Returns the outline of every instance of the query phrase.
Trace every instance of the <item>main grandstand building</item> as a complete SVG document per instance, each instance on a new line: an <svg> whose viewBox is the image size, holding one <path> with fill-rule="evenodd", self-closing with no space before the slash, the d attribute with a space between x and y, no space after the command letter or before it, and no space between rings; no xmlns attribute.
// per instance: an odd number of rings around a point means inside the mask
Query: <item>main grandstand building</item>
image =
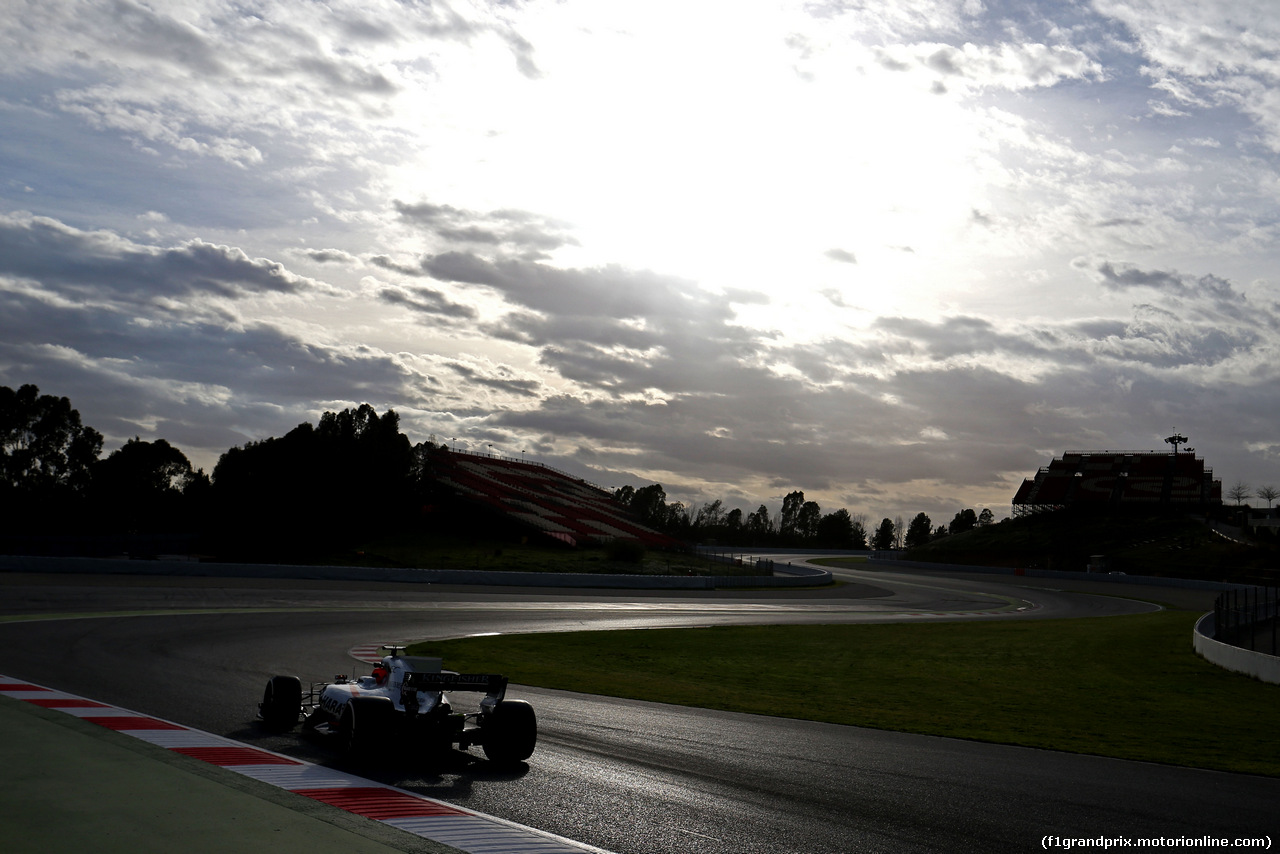
<svg viewBox="0 0 1280 854"><path fill-rule="evenodd" d="M1222 503L1222 484L1191 449L1179 454L1175 443L1173 453L1162 451L1068 451L1022 483L1013 500L1012 514L1019 516L1067 507L1096 508L1176 507L1189 509Z"/></svg>

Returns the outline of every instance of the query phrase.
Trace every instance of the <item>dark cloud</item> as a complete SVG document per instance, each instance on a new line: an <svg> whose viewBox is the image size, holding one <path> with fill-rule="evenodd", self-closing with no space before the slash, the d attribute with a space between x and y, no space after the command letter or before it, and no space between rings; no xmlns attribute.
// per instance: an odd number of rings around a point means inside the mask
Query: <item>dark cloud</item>
<svg viewBox="0 0 1280 854"><path fill-rule="evenodd" d="M987 356L997 352L1019 355L1029 355L1042 350L1024 336L1004 334L998 331L992 322L982 318L967 316L953 316L936 323L911 318L897 317L878 318L873 325L874 329L886 332L897 341L910 344L914 351L935 360L944 360L959 356Z"/></svg>
<svg viewBox="0 0 1280 854"><path fill-rule="evenodd" d="M273 325L221 326L203 322L170 320L141 323L133 312L112 310L99 305L53 304L22 293L0 290L0 381L12 386L33 381L46 392L69 396L87 422L117 442L136 435L166 438L209 464L230 445L283 432L304 420L313 419L317 408L404 399L422 381L386 354L359 347L341 348L309 343Z"/></svg>
<svg viewBox="0 0 1280 854"><path fill-rule="evenodd" d="M383 302L408 308L420 314L451 319L472 320L478 318L478 312L472 307L454 302L437 290L425 287L391 287L381 288L377 293L377 298Z"/></svg>
<svg viewBox="0 0 1280 854"><path fill-rule="evenodd" d="M906 72L911 70L914 66L910 63L898 59L886 52L880 49L875 49L876 60L880 65L888 70L898 72Z"/></svg>
<svg viewBox="0 0 1280 854"><path fill-rule="evenodd" d="M325 249L321 250L304 250L301 254L318 263L326 264L330 263L351 265L359 262L355 256L342 250L334 249Z"/></svg>
<svg viewBox="0 0 1280 854"><path fill-rule="evenodd" d="M963 75L963 53L949 46L944 46L922 59L923 64L933 71L948 75Z"/></svg>
<svg viewBox="0 0 1280 854"><path fill-rule="evenodd" d="M394 43L400 39L400 33L393 24L388 21L380 21L348 16L339 20L338 27L341 32L348 40L378 44Z"/></svg>
<svg viewBox="0 0 1280 854"><path fill-rule="evenodd" d="M369 263L380 268L406 276L419 277L426 274L420 263L406 264L399 262L387 255L372 255L365 259Z"/></svg>
<svg viewBox="0 0 1280 854"><path fill-rule="evenodd" d="M1104 287L1116 291L1142 287L1149 288L1179 297L1194 298L1206 298L1221 303L1244 303L1244 295L1236 292L1229 281L1213 275L1206 275L1196 278L1175 272L1159 270L1143 270L1131 265L1103 262L1097 269Z"/></svg>
<svg viewBox="0 0 1280 854"><path fill-rule="evenodd" d="M471 253L447 252L424 259L423 270L440 281L486 286L498 292L510 302L554 316L655 320L677 317L732 317L727 301L706 295L686 280L645 271L636 271L614 266L582 270L561 268L517 259L488 260Z"/></svg>
<svg viewBox="0 0 1280 854"><path fill-rule="evenodd" d="M399 89L379 71L354 65L350 62L328 57L311 56L297 58L292 66L281 68L285 72L292 71L310 77L327 91L336 95L349 95L370 94L382 96L393 94Z"/></svg>
<svg viewBox="0 0 1280 854"><path fill-rule="evenodd" d="M196 74L222 76L227 70L215 40L194 27L129 0L115 0L108 4L110 17L113 24L112 46L142 56L160 59L183 67Z"/></svg>
<svg viewBox="0 0 1280 854"><path fill-rule="evenodd" d="M482 214L450 206L424 202L410 204L396 200L393 204L402 219L423 228L449 242L499 248L528 260L534 260L545 257L548 252L566 245L577 245L578 241L569 234L567 224L529 212L507 209L498 210Z"/></svg>
<svg viewBox="0 0 1280 854"><path fill-rule="evenodd" d="M0 216L0 275L36 281L49 289L82 296L100 295L139 300L167 297L217 296L234 298L261 293L297 293L322 287L318 283L289 272L280 262L251 258L240 249L193 240L176 247L160 248L136 245L108 233L80 231L55 220L40 217Z"/></svg>
<svg viewBox="0 0 1280 854"><path fill-rule="evenodd" d="M508 394L529 398L537 397L544 387L536 380L517 378L511 375L509 370L502 370L498 376L487 375L469 366L459 363L451 363L447 367L462 379L466 385L485 387Z"/></svg>
<svg viewBox="0 0 1280 854"><path fill-rule="evenodd" d="M1207 454L1266 424L1268 406L1252 397L1273 392L1224 381L1212 388L1214 410L1234 412L1230 426L1209 417L1203 383L1179 371L1209 368L1246 356L1261 358L1265 317L1236 322L1215 307L1244 301L1227 280L1112 267L1094 268L1126 289L1152 297L1129 318L1025 323L962 314L933 321L889 316L845 337L794 345L737 324L731 303L752 294L710 294L679 278L615 267L564 270L525 260L443 252L412 264L377 263L500 295L511 309L492 319L428 286L383 286L376 299L438 320L466 321L486 335L532 347L542 373L459 359L436 360L437 379L373 348L310 343L272 323L224 324L156 312L142 318L127 300L89 306L51 298L48 291L88 287L90 270L112 272L95 293L112 296L127 278L159 279L173 293L222 293L201 281L240 281L252 272L270 283L272 266L230 248L191 243L172 251L141 247L108 234L78 232L58 223L8 220L0 233L11 280L0 291L0 382L36 381L47 391L70 395L90 423L119 441L134 435L163 436L210 461L233 444L280 433L322 411L363 402L415 412L405 427L523 447L536 435L543 452L569 453L594 482L663 482L670 496L692 502L738 497L747 510L800 488L828 510L844 505L855 512L951 515L981 494L1011 497L1019 480L1070 447L1147 447L1177 426ZM64 257L37 264L53 247Z"/></svg>

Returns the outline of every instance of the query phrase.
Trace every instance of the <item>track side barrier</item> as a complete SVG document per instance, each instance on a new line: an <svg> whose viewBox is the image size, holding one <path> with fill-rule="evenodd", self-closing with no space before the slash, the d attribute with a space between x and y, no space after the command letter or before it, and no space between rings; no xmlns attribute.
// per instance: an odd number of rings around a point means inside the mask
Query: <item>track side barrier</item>
<svg viewBox="0 0 1280 854"><path fill-rule="evenodd" d="M1209 612L1197 621L1193 634L1193 642L1196 652L1210 662L1226 669L1244 674L1272 684L1280 684L1280 657L1232 645L1215 639L1216 629L1215 613Z"/></svg>

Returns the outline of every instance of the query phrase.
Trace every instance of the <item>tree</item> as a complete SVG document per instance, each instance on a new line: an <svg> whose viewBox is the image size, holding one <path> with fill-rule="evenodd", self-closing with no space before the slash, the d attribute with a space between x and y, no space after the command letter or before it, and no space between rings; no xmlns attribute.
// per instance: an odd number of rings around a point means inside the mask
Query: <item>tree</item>
<svg viewBox="0 0 1280 854"><path fill-rule="evenodd" d="M40 496L53 496L60 492L81 493L89 485L91 467L101 452L103 437L97 430L82 425L78 411L72 408L68 398L40 394L37 385L25 384L16 391L8 387L0 387L0 489L25 494L28 500Z"/></svg>
<svg viewBox="0 0 1280 854"><path fill-rule="evenodd" d="M865 548L865 534L860 545L855 545L855 523L847 509L842 508L822 517L818 524L817 531L818 544L822 547L844 549Z"/></svg>
<svg viewBox="0 0 1280 854"><path fill-rule="evenodd" d="M270 438L228 450L221 456L213 472L213 499L221 514L218 525L234 541L230 547L264 551L325 550L405 524L419 506L423 484L414 481L415 452L407 437L399 432L399 416L391 409L381 416L366 404L337 413L325 412L317 426L303 422L281 438Z"/></svg>
<svg viewBox="0 0 1280 854"><path fill-rule="evenodd" d="M851 514L853 525L853 544L852 548L861 550L868 548L868 542L867 517L863 512L856 514Z"/></svg>
<svg viewBox="0 0 1280 854"><path fill-rule="evenodd" d="M809 541L816 538L821 517L821 510L818 503L811 501L806 501L801 507L797 516L795 533L804 541Z"/></svg>
<svg viewBox="0 0 1280 854"><path fill-rule="evenodd" d="M724 518L723 503L718 499L712 502L707 502L698 510L695 521L695 526L701 529L720 527L723 523Z"/></svg>
<svg viewBox="0 0 1280 854"><path fill-rule="evenodd" d="M746 527L749 533L755 538L762 538L767 536L773 532L773 524L770 518L769 510L763 504L759 506L758 510L748 515Z"/></svg>
<svg viewBox="0 0 1280 854"><path fill-rule="evenodd" d="M188 511L188 498L204 492L209 482L203 471L194 470L186 456L162 438L149 443L135 437L94 466L92 491L100 517L110 525L129 531L171 531L195 526L197 522Z"/></svg>
<svg viewBox="0 0 1280 854"><path fill-rule="evenodd" d="M171 499L182 493L197 476L185 454L164 439L148 442L135 437L96 465L94 476L95 484L117 496L151 494Z"/></svg>
<svg viewBox="0 0 1280 854"><path fill-rule="evenodd" d="M744 525L744 515L741 508L733 508L725 517L725 525L731 533L737 533L741 531Z"/></svg>
<svg viewBox="0 0 1280 854"><path fill-rule="evenodd" d="M1251 487L1245 482L1241 481L1237 481L1228 491L1228 497L1234 501L1238 507L1240 503L1252 495Z"/></svg>
<svg viewBox="0 0 1280 854"><path fill-rule="evenodd" d="M853 538L851 548L857 550L863 550L867 549L869 545L866 526L860 515L853 518Z"/></svg>
<svg viewBox="0 0 1280 854"><path fill-rule="evenodd" d="M691 526L692 522L688 508L681 502L677 501L667 506L666 523L660 528L676 536L683 536Z"/></svg>
<svg viewBox="0 0 1280 854"><path fill-rule="evenodd" d="M1268 509L1270 509L1275 499L1280 498L1280 491L1273 486L1267 485L1259 488L1256 493L1258 497L1268 502Z"/></svg>
<svg viewBox="0 0 1280 854"><path fill-rule="evenodd" d="M634 490L630 504L632 510L645 525L661 530L666 528L668 520L668 511L666 503L666 494L661 484L654 484Z"/></svg>
<svg viewBox="0 0 1280 854"><path fill-rule="evenodd" d="M907 529L905 537L905 546L909 549L924 545L932 538L932 521L929 516L920 511L912 520Z"/></svg>
<svg viewBox="0 0 1280 854"><path fill-rule="evenodd" d="M636 489L629 485L624 485L615 491L613 495L614 499L625 506L630 506L634 497Z"/></svg>
<svg viewBox="0 0 1280 854"><path fill-rule="evenodd" d="M795 534L800 511L804 503L804 492L796 490L790 493L784 497L778 524L778 533L784 537L789 537Z"/></svg>
<svg viewBox="0 0 1280 854"><path fill-rule="evenodd" d="M984 508L978 515L977 523L979 527L986 527L994 523L994 513L988 508Z"/></svg>
<svg viewBox="0 0 1280 854"><path fill-rule="evenodd" d="M966 509L957 513L953 519L949 527L949 531L952 535L974 529L978 523L978 518L973 509Z"/></svg>
<svg viewBox="0 0 1280 854"><path fill-rule="evenodd" d="M893 550L895 539L895 529L893 521L888 518L884 518L878 527L873 537L871 545L873 550Z"/></svg>

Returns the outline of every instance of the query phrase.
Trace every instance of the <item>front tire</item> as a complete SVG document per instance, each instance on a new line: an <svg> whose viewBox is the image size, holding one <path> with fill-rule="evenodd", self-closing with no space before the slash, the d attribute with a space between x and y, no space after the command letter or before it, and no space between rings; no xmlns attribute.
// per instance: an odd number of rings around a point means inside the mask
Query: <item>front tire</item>
<svg viewBox="0 0 1280 854"><path fill-rule="evenodd" d="M283 676L273 676L267 683L260 708L260 712L264 725L271 730L281 732L291 731L298 721L301 710L301 683L297 677Z"/></svg>
<svg viewBox="0 0 1280 854"><path fill-rule="evenodd" d="M529 758L534 750L537 738L536 716L530 703L519 700L506 700L499 703L484 718L484 737L482 748L487 758L494 763L505 765L516 764Z"/></svg>
<svg viewBox="0 0 1280 854"><path fill-rule="evenodd" d="M342 741L343 752L346 757L361 762L371 762L385 756L387 748L391 742L391 733L396 721L396 711L390 697L353 697L344 708L339 719L339 731Z"/></svg>

